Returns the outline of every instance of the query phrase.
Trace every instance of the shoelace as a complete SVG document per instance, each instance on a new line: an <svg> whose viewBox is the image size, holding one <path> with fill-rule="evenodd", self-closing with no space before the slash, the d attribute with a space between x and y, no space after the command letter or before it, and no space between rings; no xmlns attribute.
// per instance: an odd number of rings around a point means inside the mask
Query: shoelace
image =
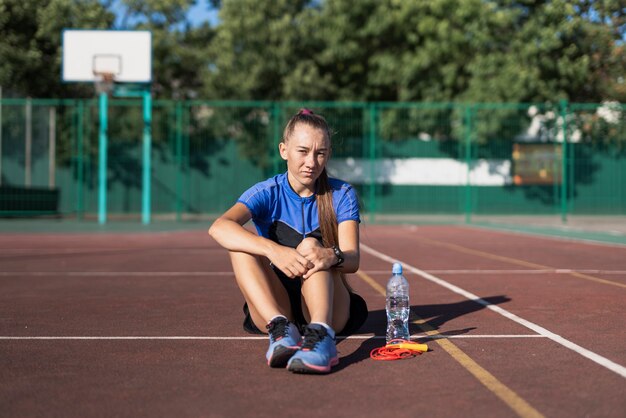
<svg viewBox="0 0 626 418"><path fill-rule="evenodd" d="M315 348L315 345L328 335L326 330L324 328L318 329L308 327L305 332L304 339L301 349L306 350L310 350Z"/></svg>
<svg viewBox="0 0 626 418"><path fill-rule="evenodd" d="M266 327L268 331L271 336L273 341L277 341L287 336L289 328L289 322L282 318L278 319L270 322Z"/></svg>

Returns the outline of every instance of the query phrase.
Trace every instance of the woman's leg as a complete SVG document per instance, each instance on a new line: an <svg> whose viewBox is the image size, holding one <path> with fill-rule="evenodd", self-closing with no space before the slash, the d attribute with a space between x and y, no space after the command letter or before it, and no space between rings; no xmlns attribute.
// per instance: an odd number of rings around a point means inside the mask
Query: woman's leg
<svg viewBox="0 0 626 418"><path fill-rule="evenodd" d="M337 332L341 331L345 326L348 320L350 312L350 296L348 291L343 282L339 273L335 271L320 271L304 281L302 286L303 308L303 314L308 322L323 322L329 325Z"/></svg>
<svg viewBox="0 0 626 418"><path fill-rule="evenodd" d="M288 319L293 320L290 303L287 292L265 258L240 252L229 252L236 280L239 287L247 303L252 320L259 330L266 332L266 326L270 319L278 315L285 315Z"/></svg>
<svg viewBox="0 0 626 418"><path fill-rule="evenodd" d="M340 274L336 269L330 269L332 270L320 271L303 281L302 288L302 299L303 311L305 318L308 322L322 322L327 324L337 331L341 331L347 323L350 313L350 296L348 290L344 284ZM300 246L322 246L317 240L312 238L303 240Z"/></svg>

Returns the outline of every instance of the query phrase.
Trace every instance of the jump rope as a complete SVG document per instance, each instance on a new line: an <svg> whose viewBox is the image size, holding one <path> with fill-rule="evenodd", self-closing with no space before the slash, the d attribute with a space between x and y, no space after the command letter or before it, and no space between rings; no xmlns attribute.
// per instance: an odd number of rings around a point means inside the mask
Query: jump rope
<svg viewBox="0 0 626 418"><path fill-rule="evenodd" d="M428 351L428 345L401 339L395 339L390 341L384 346L373 349L370 353L370 357L374 360L385 361L400 360L414 357Z"/></svg>

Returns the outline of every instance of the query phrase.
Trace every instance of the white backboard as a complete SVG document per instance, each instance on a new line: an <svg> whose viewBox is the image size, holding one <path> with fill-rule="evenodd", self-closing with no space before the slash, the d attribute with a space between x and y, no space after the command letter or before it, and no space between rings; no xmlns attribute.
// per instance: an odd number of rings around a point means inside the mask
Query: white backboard
<svg viewBox="0 0 626 418"><path fill-rule="evenodd" d="M66 82L96 82L96 72L114 73L116 82L145 83L150 82L152 78L152 34L148 31L81 30L71 30L65 29L62 35L62 80Z"/></svg>

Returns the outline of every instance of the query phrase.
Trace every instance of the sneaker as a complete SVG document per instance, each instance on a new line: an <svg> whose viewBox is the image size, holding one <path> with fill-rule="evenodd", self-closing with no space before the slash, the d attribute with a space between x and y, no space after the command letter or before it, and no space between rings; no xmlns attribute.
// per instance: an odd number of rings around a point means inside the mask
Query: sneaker
<svg viewBox="0 0 626 418"><path fill-rule="evenodd" d="M325 327L319 324L310 324L305 328L304 335L304 341L301 348L289 361L287 366L290 371L298 373L313 373L320 374L330 372L331 368L339 363L337 351L334 338L329 335Z"/></svg>
<svg viewBox="0 0 626 418"><path fill-rule="evenodd" d="M278 317L269 322L266 327L269 335L270 343L266 356L269 367L285 367L288 361L299 348L301 343L301 335L296 326L283 317Z"/></svg>

